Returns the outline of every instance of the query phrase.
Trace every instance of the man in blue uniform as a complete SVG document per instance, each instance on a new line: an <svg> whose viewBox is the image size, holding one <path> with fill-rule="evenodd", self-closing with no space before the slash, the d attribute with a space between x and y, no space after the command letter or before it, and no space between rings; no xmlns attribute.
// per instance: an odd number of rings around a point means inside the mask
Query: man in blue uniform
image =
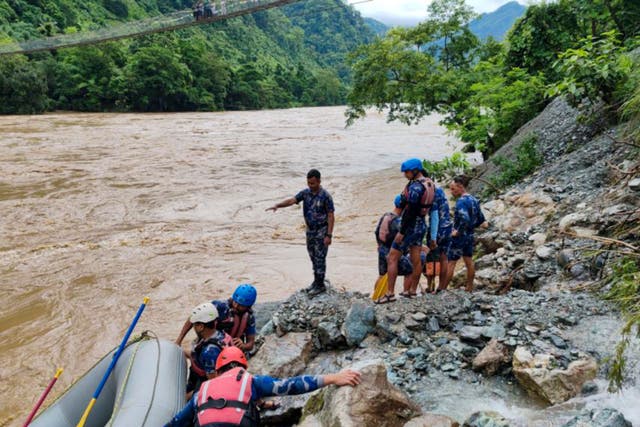
<svg viewBox="0 0 640 427"><path fill-rule="evenodd" d="M254 286L247 284L241 284L235 290L232 296L229 300L215 300L211 301L217 310L218 315L217 328L231 336L235 346L247 352L251 351L254 347L256 334L256 321L252 308L257 298L257 292ZM180 346L184 338L193 325L190 319L187 319L175 343Z"/></svg>
<svg viewBox="0 0 640 427"><path fill-rule="evenodd" d="M230 336L223 332L217 329L218 312L214 305L210 303L203 303L193 309L189 320L192 324L198 338L193 344L192 349L187 355L191 362L187 387L187 393L197 390L201 384L208 379L212 378L215 372L215 366L218 356L224 348L232 344Z"/></svg>
<svg viewBox="0 0 640 427"><path fill-rule="evenodd" d="M321 185L321 174L317 169L311 169L307 175L307 182L308 188L301 191L295 196L285 200L267 209L275 212L279 209L303 202L303 213L306 225L306 240L308 253L313 266L314 282L305 290L311 297L326 291L325 283L326 265L326 259L328 248L332 242L332 235L335 221L334 214L334 204L331 196Z"/></svg>
<svg viewBox="0 0 640 427"><path fill-rule="evenodd" d="M448 285L448 251L450 243L453 224L450 214L450 207L444 191L441 187L437 186L434 199L434 207L437 211L439 220L438 225L437 240L435 245L430 243L431 252L430 259L437 258L440 264L439 282L438 287L435 291L436 293L446 289Z"/></svg>
<svg viewBox="0 0 640 427"><path fill-rule="evenodd" d="M475 275L475 266L472 258L474 250L474 229L477 227L487 228L488 226L477 199L466 192L466 188L469 182L468 178L464 176L456 176L450 184L450 190L452 195L457 198L455 209L453 229L451 235L451 242L448 253L448 276L447 283L452 279L457 261L462 258L467 269L466 288L467 293L473 291L473 283Z"/></svg>
<svg viewBox="0 0 640 427"><path fill-rule="evenodd" d="M427 229L425 216L429 213L431 230L431 240L437 240L438 216L433 204L435 189L435 184L427 177L420 159L412 158L402 163L401 170L409 181L402 194L400 206L402 210L400 230L393 242L388 258L388 283L387 294L381 297L376 303L383 304L395 301L394 287L398 274L399 259L408 249L413 269L411 280L405 281L404 291L399 295L409 298L415 296L422 268L421 255L421 248Z"/></svg>
<svg viewBox="0 0 640 427"><path fill-rule="evenodd" d="M295 395L308 393L329 385L344 386L357 386L360 382L360 373L352 370L347 369L335 374L312 376L307 375L283 379L279 379L268 376L246 374L248 364L243 352L234 347L228 347L220 354L216 367L217 377L203 384L198 392L194 394L187 404L165 427L188 427L193 425L196 420L200 426L205 421L207 425L211 424L228 426L237 425L259 425L259 418L255 406L257 401L265 397L274 396ZM236 400L228 400L222 396L231 395ZM245 385L251 380L250 389ZM233 408L232 414L227 410Z"/></svg>

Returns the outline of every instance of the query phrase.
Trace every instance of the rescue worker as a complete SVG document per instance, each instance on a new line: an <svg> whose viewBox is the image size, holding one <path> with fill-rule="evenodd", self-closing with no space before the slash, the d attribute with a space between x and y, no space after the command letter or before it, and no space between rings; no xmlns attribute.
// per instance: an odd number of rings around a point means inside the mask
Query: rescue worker
<svg viewBox="0 0 640 427"><path fill-rule="evenodd" d="M465 290L472 293L475 274L475 266L472 258L474 250L474 229L478 227L488 228L488 224L483 214L478 200L473 196L467 193L466 189L470 179L461 175L454 178L449 187L452 195L457 198L455 208L453 229L451 235L451 242L448 253L448 273L447 284L452 279L455 269L457 261L462 258L467 270L466 284Z"/></svg>
<svg viewBox="0 0 640 427"><path fill-rule="evenodd" d="M279 379L268 376L251 375L247 372L248 364L243 352L235 347L228 347L222 351L216 364L217 377L203 383L187 404L165 427L208 426L231 426L254 427L260 425L260 418L255 402L263 397L305 394L329 385L346 386L357 386L360 382L360 373L347 369L335 374L312 376L301 376L284 379Z"/></svg>
<svg viewBox="0 0 640 427"><path fill-rule="evenodd" d="M246 352L250 352L254 348L256 335L256 322L252 307L255 303L257 298L257 290L250 284L241 284L235 290L231 298L226 301L214 300L210 302L217 308L218 318L217 328L231 336L233 345L241 349ZM193 325L190 319L187 319L175 343L180 346L184 338Z"/></svg>
<svg viewBox="0 0 640 427"><path fill-rule="evenodd" d="M431 249L429 256L429 263L431 264L435 274L439 277L439 281L437 289L432 290L433 293L438 293L446 289L448 285L448 252L451 241L451 236L453 224L450 213L450 207L444 191L441 187L436 186L434 201L434 207L438 213L438 223L437 240L434 245L433 242L428 242ZM439 268L432 264L437 260L439 263ZM431 283L434 283L433 278Z"/></svg>
<svg viewBox="0 0 640 427"><path fill-rule="evenodd" d="M425 216L429 213L430 219L431 240L435 241L437 237L438 221L438 215L434 208L435 184L426 176L421 159L411 158L402 163L401 170L409 181L402 194L400 207L403 209L400 229L395 238L388 256L388 284L387 293L376 301L377 304L383 304L395 301L394 287L398 274L399 260L404 252L408 250L413 269L410 280L405 282L404 291L399 295L410 298L417 294L413 287L417 288L421 272L421 248L427 229Z"/></svg>
<svg viewBox="0 0 640 427"><path fill-rule="evenodd" d="M212 303L208 302L196 306L192 311L189 320L193 328L197 335L197 339L193 343L191 351L186 354L191 363L187 385L187 394L197 390L204 381L213 377L215 373L216 362L220 353L225 347L232 346L232 340L229 335L217 329L218 311Z"/></svg>
<svg viewBox="0 0 640 427"><path fill-rule="evenodd" d="M285 200L267 209L275 212L279 209L303 202L303 213L306 225L306 240L308 253L312 263L314 275L314 282L305 290L309 296L314 296L326 291L325 281L326 269L326 260L328 249L332 242L332 235L335 221L334 214L334 204L331 196L321 185L321 173L315 169L311 169L307 175L307 182L308 188L301 191L294 197Z"/></svg>
<svg viewBox="0 0 640 427"><path fill-rule="evenodd" d="M388 264L387 259L393 242L400 229L401 220L400 216L402 212L401 203L401 195L397 195L394 201L394 211L386 213L381 217L376 228L375 234L378 247L378 267L380 276L387 274L388 268ZM405 276L412 275L413 268L409 257L404 253L399 260L398 275Z"/></svg>

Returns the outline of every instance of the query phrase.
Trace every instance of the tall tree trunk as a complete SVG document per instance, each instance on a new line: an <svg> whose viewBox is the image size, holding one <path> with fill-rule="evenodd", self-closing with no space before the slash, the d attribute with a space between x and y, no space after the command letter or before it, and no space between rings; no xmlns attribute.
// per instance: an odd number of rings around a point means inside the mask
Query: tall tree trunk
<svg viewBox="0 0 640 427"><path fill-rule="evenodd" d="M613 20L622 36L623 41L627 38L624 26L616 12L616 11L611 2L611 0L604 0L605 5L609 12Z"/></svg>

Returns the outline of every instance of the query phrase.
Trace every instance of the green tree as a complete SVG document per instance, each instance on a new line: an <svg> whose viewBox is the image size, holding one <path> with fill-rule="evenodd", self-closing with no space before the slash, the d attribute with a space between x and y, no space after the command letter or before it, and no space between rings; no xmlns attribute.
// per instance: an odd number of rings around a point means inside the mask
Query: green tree
<svg viewBox="0 0 640 427"><path fill-rule="evenodd" d="M510 68L522 68L532 74L543 72L552 82L557 76L553 68L553 64L557 58L557 54L571 47L585 35L578 22L578 16L573 5L564 1L532 5L528 7L525 15L516 22L507 37L506 66Z"/></svg>
<svg viewBox="0 0 640 427"><path fill-rule="evenodd" d="M175 50L156 45L143 47L133 54L129 62L124 69L123 78L117 84L117 91L123 98L119 101L124 105L128 106L137 111L181 111L186 109L189 104L190 88L193 77L188 67L182 63L179 55Z"/></svg>
<svg viewBox="0 0 640 427"><path fill-rule="evenodd" d="M608 105L615 105L615 92L618 86L623 83L632 70L632 63L629 57L625 55L614 30L604 34L602 38L595 38L591 37L584 39L578 48L571 48L560 54L559 59L555 65L558 72L563 78L549 90L551 96L562 94L567 95L569 99L574 105L579 105L585 98L593 104L602 100Z"/></svg>
<svg viewBox="0 0 640 427"><path fill-rule="evenodd" d="M37 63L28 61L26 57L19 55L3 58L0 62L0 114L30 114L42 112L48 108L50 101L47 95L48 90L46 76L43 70Z"/></svg>

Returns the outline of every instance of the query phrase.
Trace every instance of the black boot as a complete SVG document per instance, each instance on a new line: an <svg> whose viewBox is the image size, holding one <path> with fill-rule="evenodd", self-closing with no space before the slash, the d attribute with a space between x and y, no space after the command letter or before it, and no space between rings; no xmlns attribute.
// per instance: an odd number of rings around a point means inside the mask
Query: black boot
<svg viewBox="0 0 640 427"><path fill-rule="evenodd" d="M313 297L320 294L325 292L326 291L326 287L324 281L324 277L320 276L317 276L316 280L314 280L314 285L307 293L309 297Z"/></svg>
<svg viewBox="0 0 640 427"><path fill-rule="evenodd" d="M314 281L307 287L302 290L306 293L308 293L312 291L317 288L319 283L323 283L320 280L319 276L316 274L314 274Z"/></svg>

